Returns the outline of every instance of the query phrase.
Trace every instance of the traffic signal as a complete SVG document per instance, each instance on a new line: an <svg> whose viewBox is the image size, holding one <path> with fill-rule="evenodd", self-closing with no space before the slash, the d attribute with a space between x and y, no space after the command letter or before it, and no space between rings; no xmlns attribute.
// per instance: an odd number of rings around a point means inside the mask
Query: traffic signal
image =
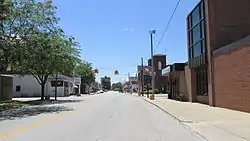
<svg viewBox="0 0 250 141"><path fill-rule="evenodd" d="M97 74L99 73L99 71L96 67L96 69L94 69L94 73Z"/></svg>
<svg viewBox="0 0 250 141"><path fill-rule="evenodd" d="M120 75L119 74L118 70L115 70L114 74L116 75Z"/></svg>

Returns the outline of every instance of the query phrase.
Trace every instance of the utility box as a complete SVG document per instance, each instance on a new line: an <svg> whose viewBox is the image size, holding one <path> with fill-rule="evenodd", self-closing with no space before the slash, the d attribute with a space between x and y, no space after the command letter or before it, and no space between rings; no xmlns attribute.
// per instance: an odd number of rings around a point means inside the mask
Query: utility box
<svg viewBox="0 0 250 141"><path fill-rule="evenodd" d="M13 76L9 75L1 75L0 73L0 101L9 100L13 99L12 98L12 94L13 82Z"/></svg>

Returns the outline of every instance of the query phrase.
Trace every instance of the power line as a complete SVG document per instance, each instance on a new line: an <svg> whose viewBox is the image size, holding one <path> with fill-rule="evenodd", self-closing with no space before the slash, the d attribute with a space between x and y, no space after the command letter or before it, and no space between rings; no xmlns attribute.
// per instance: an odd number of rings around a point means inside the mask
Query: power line
<svg viewBox="0 0 250 141"><path fill-rule="evenodd" d="M157 48L158 48L162 41L165 35L166 31L167 31L172 20L174 16L179 5L181 0L178 0L178 1L171 16L167 24L166 28L165 28L163 33L157 45L154 50L154 52L155 52Z"/></svg>

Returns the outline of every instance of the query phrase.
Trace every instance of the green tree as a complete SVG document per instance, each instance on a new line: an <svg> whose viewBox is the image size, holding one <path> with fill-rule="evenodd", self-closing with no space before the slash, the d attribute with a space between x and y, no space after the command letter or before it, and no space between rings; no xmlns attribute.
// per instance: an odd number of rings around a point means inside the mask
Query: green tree
<svg viewBox="0 0 250 141"><path fill-rule="evenodd" d="M32 50L32 52L23 52L23 56L24 56L20 65L16 64L15 63L15 68L17 72L24 74L31 74L36 78L38 82L41 86L41 98L43 101L45 95L44 91L45 85L49 76L55 74L61 73L62 74L73 74L73 72L69 70L72 69L72 71L74 66L78 61L78 55L77 48L75 48L74 44L67 40L60 37L54 36L56 37L52 37L45 33L36 33L38 34L33 34L33 37L30 37L30 41L23 47L28 50Z"/></svg>
<svg viewBox="0 0 250 141"><path fill-rule="evenodd" d="M55 11L56 7L52 4L52 0L48 0L43 2L34 3L34 0L1 0L1 4L0 8L4 10L4 12L1 16L0 21L0 35L1 39L0 44L0 72L6 72L7 66L10 64L15 63L19 61L23 58L23 51L32 52L32 50L24 50L23 44L24 45L28 43L33 35L38 33L36 32L48 33L52 34L52 33L60 31L56 25L59 19L55 15Z"/></svg>
<svg viewBox="0 0 250 141"><path fill-rule="evenodd" d="M100 90L100 84L97 82L95 82L92 86L93 92L96 92Z"/></svg>
<svg viewBox="0 0 250 141"><path fill-rule="evenodd" d="M111 90L111 78L106 76L105 76L101 78L101 83L103 91L104 90Z"/></svg>
<svg viewBox="0 0 250 141"><path fill-rule="evenodd" d="M81 88L82 88L81 92L85 91L86 86L87 87L90 87L91 85L91 84L95 83L95 74L92 67L92 64L87 62L82 62L80 63L76 66L76 67L74 71L74 75L80 77L81 77Z"/></svg>
<svg viewBox="0 0 250 141"><path fill-rule="evenodd" d="M0 9L1 13L0 14L0 20L6 20L9 15L9 14L11 7L11 1L7 0L0 0Z"/></svg>
<svg viewBox="0 0 250 141"><path fill-rule="evenodd" d="M41 99L44 100L45 90L44 92L45 85L49 76L58 73L72 75L74 67L79 60L78 58L79 56L78 44L75 42L73 37L69 37L65 35L61 29L57 25L59 18L55 17L55 11L56 7L53 5L51 0L44 2L39 2L35 4L29 0L20 0L24 3L17 3L20 5L27 5L32 7L27 11L33 11L28 14L35 14L31 17L27 17L30 19L22 25L29 28L25 34L25 30L21 30L21 32L15 32L14 35L18 35L20 38L14 49L17 53L11 59L12 66L12 70L23 74L32 74L36 78L38 82L41 86ZM16 38L13 40L17 40Z"/></svg>
<svg viewBox="0 0 250 141"><path fill-rule="evenodd" d="M120 82L116 83L113 83L112 86L112 90L117 91L122 91L123 87L122 83Z"/></svg>

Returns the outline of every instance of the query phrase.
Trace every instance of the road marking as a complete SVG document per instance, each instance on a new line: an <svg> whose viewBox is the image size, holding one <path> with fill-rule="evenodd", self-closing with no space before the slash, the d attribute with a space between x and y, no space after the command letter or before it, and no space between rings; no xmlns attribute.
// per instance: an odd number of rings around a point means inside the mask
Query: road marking
<svg viewBox="0 0 250 141"><path fill-rule="evenodd" d="M48 118L34 123L29 125L25 126L22 127L11 131L7 133L2 134L1 132L0 135L0 140L3 140L9 138L13 136L24 132L35 127L40 126L38 125L43 125L47 123L55 120L62 117L70 114L71 113L73 112L62 112L64 113L59 113L59 114Z"/></svg>

